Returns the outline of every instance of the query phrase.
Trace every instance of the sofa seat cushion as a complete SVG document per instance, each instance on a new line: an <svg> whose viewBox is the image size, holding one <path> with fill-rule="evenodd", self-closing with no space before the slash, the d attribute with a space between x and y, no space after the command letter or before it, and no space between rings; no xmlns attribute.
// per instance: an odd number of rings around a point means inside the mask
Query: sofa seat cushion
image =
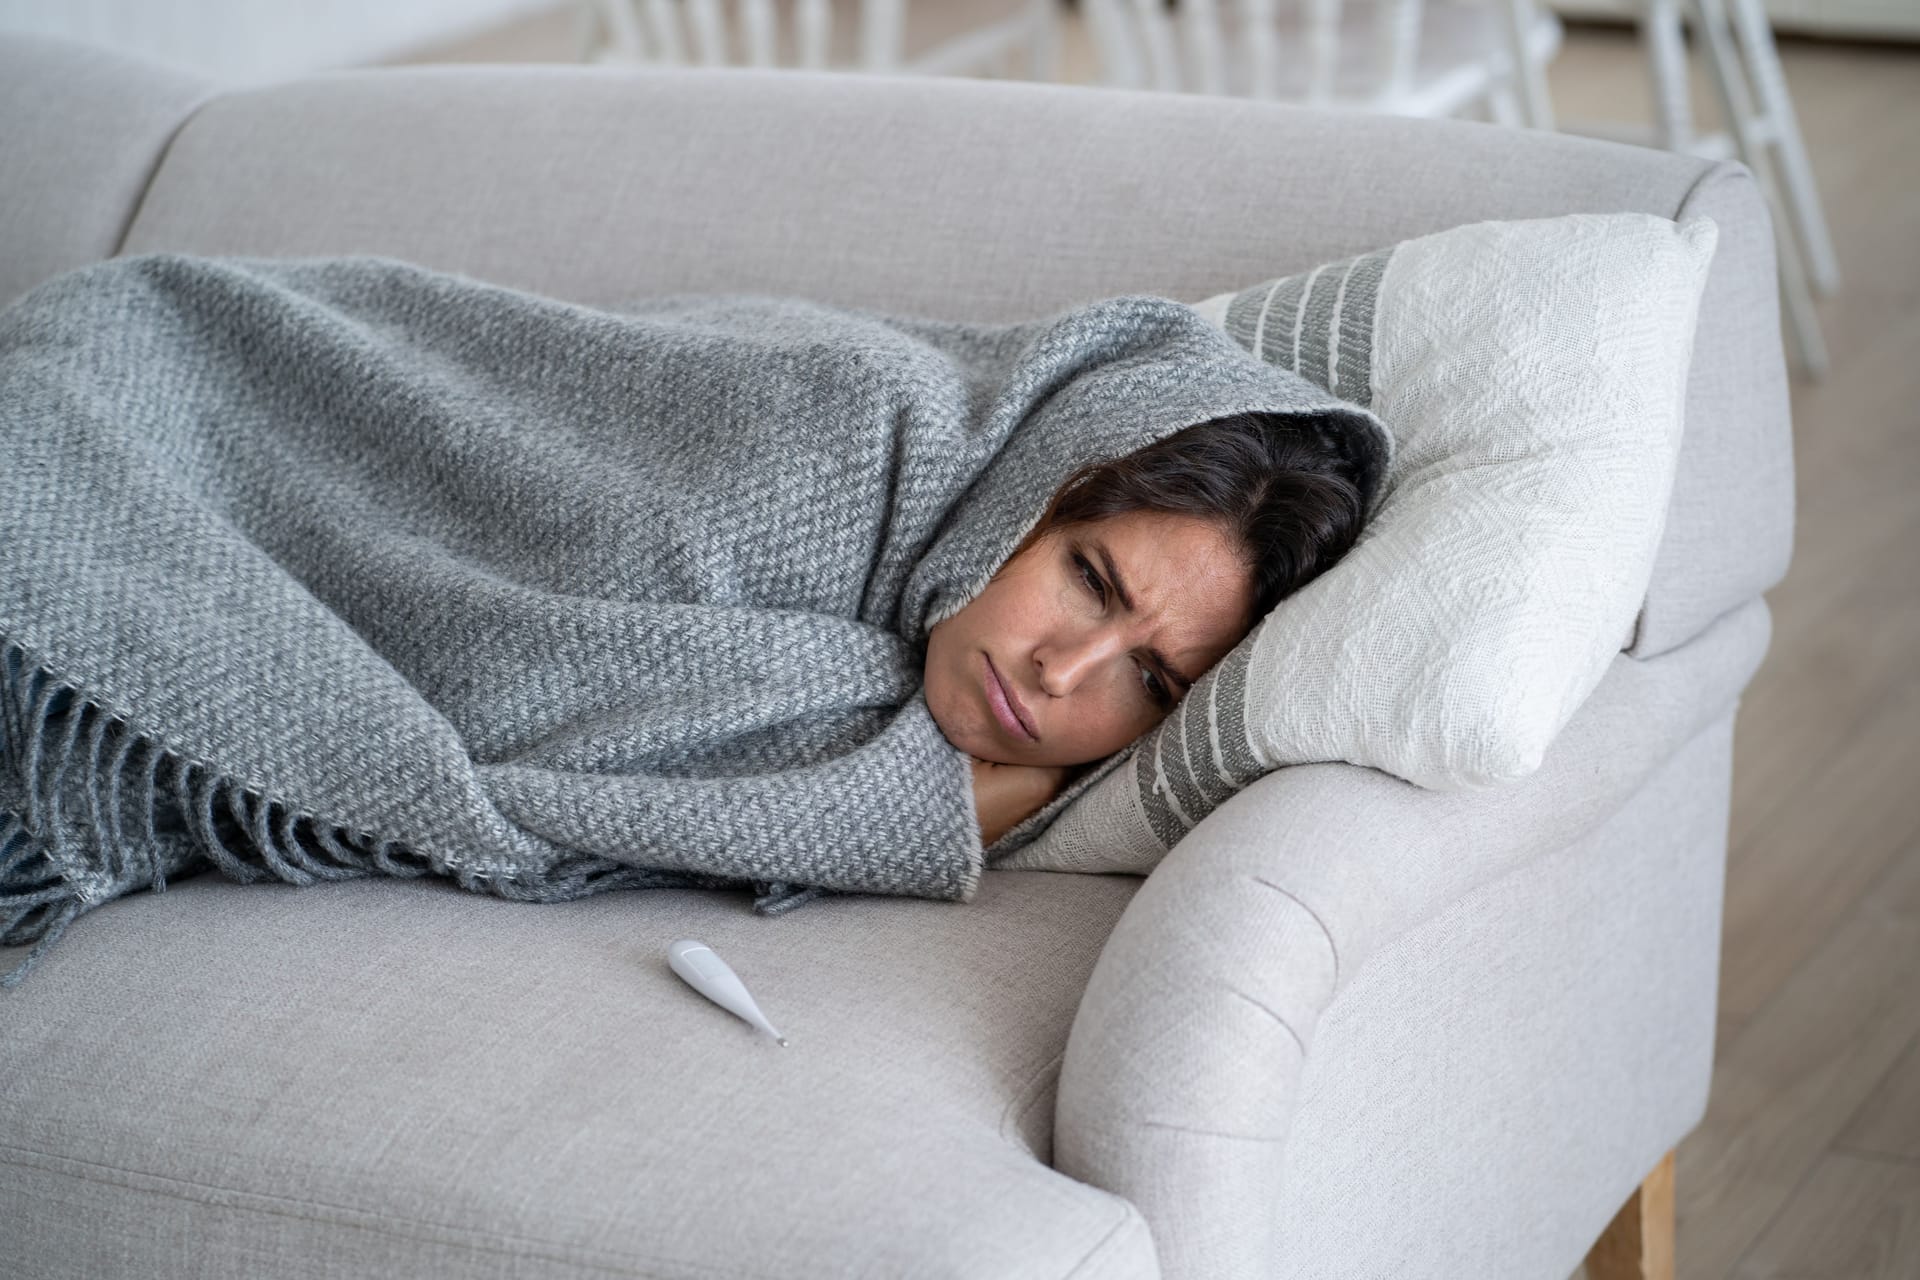
<svg viewBox="0 0 1920 1280"><path fill-rule="evenodd" d="M0 1218L11 1241L0 1271L41 1276L607 1276L1154 1276L1147 1227L1128 1203L1049 1168L1054 1078L1074 1011L1098 950L1140 881L1130 877L989 871L974 903L835 895L774 919L753 915L744 892L641 890L548 905L495 900L438 880L359 880L309 888L237 884L205 874L98 907L0 1008ZM683 936L705 941L732 965L791 1046L784 1049L692 991L667 967L667 945Z"/></svg>

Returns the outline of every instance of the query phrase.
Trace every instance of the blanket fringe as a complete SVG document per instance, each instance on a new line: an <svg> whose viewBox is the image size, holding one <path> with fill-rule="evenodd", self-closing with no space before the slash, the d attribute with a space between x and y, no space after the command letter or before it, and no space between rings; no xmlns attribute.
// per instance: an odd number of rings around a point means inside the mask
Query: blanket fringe
<svg viewBox="0 0 1920 1280"><path fill-rule="evenodd" d="M210 860L223 874L244 884L273 878L301 886L374 874L414 878L434 871L457 875L464 887L500 891L502 886L468 867L446 867L393 841L318 819L185 755L159 735L128 720L65 679L14 638L0 635L0 771L21 798L17 810L0 803L0 947L36 944L21 965L0 977L0 987L16 988L77 916L103 902L148 885L164 892L169 864L160 833L180 828L194 854ZM86 799L85 822L63 811L72 772ZM179 861L177 839L174 872L192 865L193 857ZM164 828L161 809L170 800L174 810Z"/></svg>
<svg viewBox="0 0 1920 1280"><path fill-rule="evenodd" d="M754 913L764 916L778 916L834 891L824 886L795 884L790 881L755 882L756 895L753 904Z"/></svg>

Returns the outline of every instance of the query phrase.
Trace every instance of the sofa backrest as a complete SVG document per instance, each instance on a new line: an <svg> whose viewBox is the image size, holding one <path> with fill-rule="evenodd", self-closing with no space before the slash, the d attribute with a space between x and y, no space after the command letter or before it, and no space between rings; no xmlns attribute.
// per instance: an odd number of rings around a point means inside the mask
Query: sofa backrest
<svg viewBox="0 0 1920 1280"><path fill-rule="evenodd" d="M114 254L166 145L197 104L213 94L215 86L196 74L67 41L0 32L0 306L55 274Z"/></svg>
<svg viewBox="0 0 1920 1280"><path fill-rule="evenodd" d="M439 66L336 73L211 98L174 135L118 248L249 255L384 254L595 305L672 292L758 291L955 318L1014 321L1111 294L1143 292L1191 300L1469 221L1616 210L1714 216L1722 234L1699 321L1674 498L1648 598L1628 651L1646 657L1673 647L1784 576L1792 538L1792 473L1787 394L1767 208L1744 167L1599 141L1469 122L1336 114L1256 101L1004 81L761 71L525 66ZM0 87L0 104L24 91Z"/></svg>

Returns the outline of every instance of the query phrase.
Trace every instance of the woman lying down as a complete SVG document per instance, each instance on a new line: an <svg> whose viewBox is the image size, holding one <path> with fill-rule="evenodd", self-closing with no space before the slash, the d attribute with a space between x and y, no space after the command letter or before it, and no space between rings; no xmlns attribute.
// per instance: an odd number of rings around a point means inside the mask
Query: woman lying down
<svg viewBox="0 0 1920 1280"><path fill-rule="evenodd" d="M1147 295L1107 298L1022 323L958 322L761 295L672 295L599 310L380 258L244 260L149 254L101 263L51 280L0 313L0 546L0 944L36 944L11 986L82 911L208 867L243 883L433 874L505 898L548 903L624 887L749 888L764 915L833 891L970 901L984 865L1037 835L1036 815L1149 730L1281 599L1330 567L1354 541L1380 474L1376 420L1291 373L1258 360L1184 304Z"/></svg>

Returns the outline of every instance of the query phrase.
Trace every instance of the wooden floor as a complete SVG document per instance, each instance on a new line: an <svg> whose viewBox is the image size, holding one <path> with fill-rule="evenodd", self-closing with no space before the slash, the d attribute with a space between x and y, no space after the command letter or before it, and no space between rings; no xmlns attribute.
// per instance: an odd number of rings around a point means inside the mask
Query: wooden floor
<svg viewBox="0 0 1920 1280"><path fill-rule="evenodd" d="M1707 1119L1677 1150L1678 1274L1685 1280L1725 1277L1920 1277L1920 131L1920 47L1780 40L1782 59L1841 262L1842 292L1818 307L1833 367L1817 385L1796 374L1792 393L1797 493L1796 550L1787 578L1767 596L1775 618L1772 649L1744 699L1737 726L1716 1066ZM1622 118L1645 96L1636 42L1622 30L1575 28L1549 77L1561 115Z"/></svg>
<svg viewBox="0 0 1920 1280"><path fill-rule="evenodd" d="M1737 720L1717 1063L1707 1119L1677 1150L1678 1272L1681 1280L1920 1277L1920 47L1781 39L1781 54L1845 276L1840 295L1817 306L1833 364L1818 385L1796 374L1792 393L1798 497L1795 556L1787 579L1770 594L1775 637ZM1548 79L1560 119L1646 122L1644 64L1634 37L1623 28L1572 25ZM451 59L569 59L576 47L572 22L559 18L519 24L431 55ZM1077 25L1064 41L1062 79L1091 79L1091 50ZM1699 119L1715 116L1696 69Z"/></svg>

